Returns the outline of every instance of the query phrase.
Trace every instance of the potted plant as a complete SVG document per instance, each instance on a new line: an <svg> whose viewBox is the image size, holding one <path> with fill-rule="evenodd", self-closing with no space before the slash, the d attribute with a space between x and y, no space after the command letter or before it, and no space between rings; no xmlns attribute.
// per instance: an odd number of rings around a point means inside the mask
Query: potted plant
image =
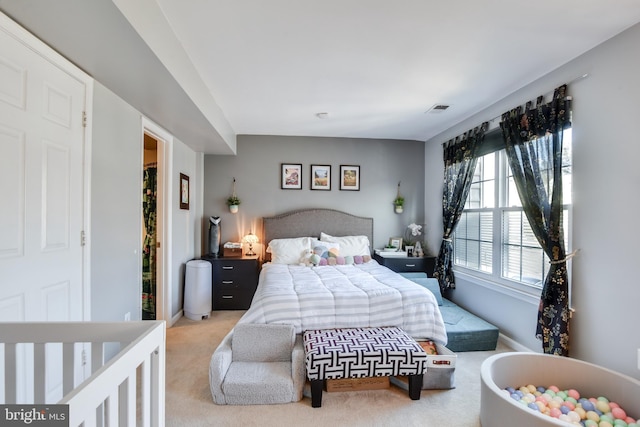
<svg viewBox="0 0 640 427"><path fill-rule="evenodd" d="M227 200L227 204L231 213L237 213L238 211L239 204L241 203L240 199L235 195L231 195L233 196L229 196Z"/></svg>
<svg viewBox="0 0 640 427"><path fill-rule="evenodd" d="M396 197L393 202L395 208L395 212L398 213L402 213L403 211L403 207L405 202L405 198L401 195L400 189L401 181L399 181L398 184L397 189L397 193Z"/></svg>
<svg viewBox="0 0 640 427"><path fill-rule="evenodd" d="M405 200L403 196L398 195L394 200L393 203L395 207L395 212L398 213L402 213Z"/></svg>
<svg viewBox="0 0 640 427"><path fill-rule="evenodd" d="M241 202L236 193L236 180L234 176L233 181L232 192L231 196L228 197L226 202L228 206L231 213L236 213L238 212L238 208Z"/></svg>

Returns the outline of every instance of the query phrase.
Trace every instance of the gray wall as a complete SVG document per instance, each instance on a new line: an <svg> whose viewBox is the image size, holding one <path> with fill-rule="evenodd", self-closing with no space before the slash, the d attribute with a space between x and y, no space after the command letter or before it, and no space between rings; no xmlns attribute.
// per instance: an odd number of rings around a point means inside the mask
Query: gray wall
<svg viewBox="0 0 640 427"><path fill-rule="evenodd" d="M120 321L128 311L132 320L139 320L141 316L141 253L142 219L141 199L142 177L142 114L99 83L95 82L93 113L91 179L91 229L89 235L91 254L91 319L95 321ZM174 138L169 155L169 174L171 205L167 217L172 240L172 245L164 245L167 254L171 303L169 316L177 319L182 308L185 264L189 260L200 255L200 219L202 215L202 155L196 153L180 141ZM179 172L186 173L190 177L191 197L189 210L179 210Z"/></svg>
<svg viewBox="0 0 640 427"><path fill-rule="evenodd" d="M640 110L640 86L637 81L640 74L640 56L632 54L640 43L640 24L630 29L493 105L475 116L427 142L425 151L426 171L425 205L427 218L432 218L435 224L441 217L440 208L435 205L435 194L441 191L442 162L431 162L436 153L441 153L442 142L506 111L587 73L588 77L569 85L569 94L573 96L573 246L580 251L570 264L572 268L572 306L576 309L571 325L571 356L591 362L639 378L638 361L640 338L637 327L640 323L640 287L637 282L638 244L640 233L635 224L640 205L637 187L640 177L637 161L640 153L636 128ZM539 352L542 345L534 337L538 300L524 295L486 288L482 282L456 273L457 288L452 295L456 302L496 324L504 334ZM432 235L435 245L442 236L441 230L438 237Z"/></svg>
<svg viewBox="0 0 640 427"><path fill-rule="evenodd" d="M424 143L415 141L379 140L278 136L239 136L237 144L237 157L205 155L204 178L204 192L203 245L207 248L208 216L222 216L222 241L236 241L251 230L261 237L261 218L295 209L316 207L338 209L355 215L374 217L374 247L383 247L390 237L401 235L409 222L423 222L424 196ZM281 163L299 163L303 164L302 177L302 190L282 190L280 180ZM338 177L340 164L360 165L361 180L360 191L340 191ZM331 191L310 190L310 164L327 164L332 166ZM226 198L231 194L233 177L235 177L237 193L242 202L238 214L230 214L225 203ZM396 195L398 181L401 181L401 192L407 197L404 213L395 215L392 203Z"/></svg>
<svg viewBox="0 0 640 427"><path fill-rule="evenodd" d="M95 81L94 89L91 179L91 221L89 237L91 252L91 321L119 321L124 319L125 313L130 312L132 320L140 320L141 240L141 154L141 121L139 113L102 85Z"/></svg>

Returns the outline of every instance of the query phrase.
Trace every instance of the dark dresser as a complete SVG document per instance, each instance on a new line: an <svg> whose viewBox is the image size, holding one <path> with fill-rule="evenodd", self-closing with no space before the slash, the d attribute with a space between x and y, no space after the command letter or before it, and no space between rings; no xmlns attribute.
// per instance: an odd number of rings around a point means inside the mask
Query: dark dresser
<svg viewBox="0 0 640 427"><path fill-rule="evenodd" d="M231 257L227 258L221 257L216 258L207 256L202 257L212 263L212 302L213 310L244 310L249 308L253 297L257 287L260 265L258 257Z"/></svg>

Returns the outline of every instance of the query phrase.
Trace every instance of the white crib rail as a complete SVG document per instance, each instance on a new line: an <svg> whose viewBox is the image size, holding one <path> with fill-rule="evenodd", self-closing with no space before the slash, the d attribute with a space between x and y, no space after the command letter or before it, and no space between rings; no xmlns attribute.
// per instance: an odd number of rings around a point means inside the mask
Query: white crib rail
<svg viewBox="0 0 640 427"><path fill-rule="evenodd" d="M4 348L5 403L15 403L18 379L17 358L19 346L33 346L33 404L44 403L46 369L62 370L64 397L57 403L69 405L69 425L89 427L94 425L117 426L135 426L139 421L143 427L164 427L165 371L165 323L161 321L107 323L99 322L48 322L0 323L0 341ZM91 376L74 388L74 368L77 364L75 348L77 343L91 343ZM62 366L48 366L45 362L46 346L50 343L62 343ZM105 346L110 343L119 343L120 351L105 363ZM137 376L138 370L140 374L139 382ZM138 395L141 400L137 406Z"/></svg>

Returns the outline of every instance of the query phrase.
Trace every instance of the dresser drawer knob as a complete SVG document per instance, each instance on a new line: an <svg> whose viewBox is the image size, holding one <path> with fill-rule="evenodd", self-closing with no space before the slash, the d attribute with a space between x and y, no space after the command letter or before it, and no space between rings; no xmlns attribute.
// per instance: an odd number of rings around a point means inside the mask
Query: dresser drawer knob
<svg viewBox="0 0 640 427"><path fill-rule="evenodd" d="M222 298L225 299L233 299L233 296L231 295L223 295Z"/></svg>
<svg viewBox="0 0 640 427"><path fill-rule="evenodd" d="M417 265L413 264L407 264L404 266L409 267L414 267Z"/></svg>
<svg viewBox="0 0 640 427"><path fill-rule="evenodd" d="M222 266L222 269L225 270L231 270L235 267L231 266Z"/></svg>
<svg viewBox="0 0 640 427"><path fill-rule="evenodd" d="M223 279L222 284L233 284L233 280L224 280Z"/></svg>

